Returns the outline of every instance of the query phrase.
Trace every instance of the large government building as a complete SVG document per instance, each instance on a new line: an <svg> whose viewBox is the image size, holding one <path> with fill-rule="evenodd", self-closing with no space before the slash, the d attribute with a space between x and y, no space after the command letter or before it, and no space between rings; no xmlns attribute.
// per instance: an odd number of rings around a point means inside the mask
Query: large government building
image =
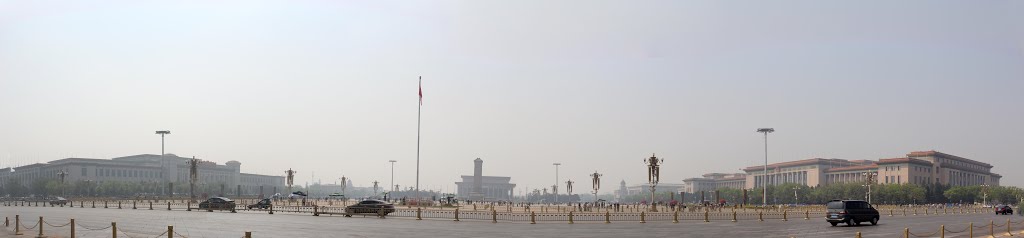
<svg viewBox="0 0 1024 238"><path fill-rule="evenodd" d="M474 162L474 176L464 175L461 176L461 182L456 182L457 190L457 196L461 198L476 201L494 201L498 200L509 201L513 200L513 192L516 185L511 183L511 177L493 176L483 176L482 167L483 161L478 157Z"/></svg>
<svg viewBox="0 0 1024 238"><path fill-rule="evenodd" d="M909 153L905 157L875 160L860 160L826 159L818 158L769 164L765 175L765 166L753 166L742 169L745 173L735 174L725 174L717 173L707 174L702 178L693 178L684 180L688 192L711 191L721 188L751 189L763 186L765 180L770 185L791 183L814 186L841 183L866 182L869 174L875 175L875 184L916 184L921 185L938 184L958 186L983 185L999 186L1001 175L991 172L993 165L957 156L935 151L918 151Z"/></svg>
<svg viewBox="0 0 1024 238"><path fill-rule="evenodd" d="M0 169L0 184L6 184L10 181L15 181L27 187L38 179L59 179L59 171L66 171L65 182L70 184L79 181L87 181L99 183L110 181L133 182L157 182L168 187L187 188L189 184L189 170L186 162L189 158L180 157L173 154L160 155L145 154L109 159L70 158L57 160L46 163L40 163L11 168ZM270 195L274 192L284 191L285 181L284 176L273 176L243 173L240 172L241 163L237 161L229 161L221 165L209 161L205 161L198 166L200 176L198 180L201 184L223 186L226 193L234 195Z"/></svg>

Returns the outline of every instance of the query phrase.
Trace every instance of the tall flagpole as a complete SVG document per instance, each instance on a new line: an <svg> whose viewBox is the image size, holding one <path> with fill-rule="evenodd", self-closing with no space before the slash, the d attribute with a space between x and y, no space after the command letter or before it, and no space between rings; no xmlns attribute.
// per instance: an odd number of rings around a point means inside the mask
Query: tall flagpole
<svg viewBox="0 0 1024 238"><path fill-rule="evenodd" d="M422 76L419 76L419 101L417 121L417 141L416 164L416 196L417 200L416 202L417 206L420 206L421 199L419 186L420 168L420 123L422 104Z"/></svg>

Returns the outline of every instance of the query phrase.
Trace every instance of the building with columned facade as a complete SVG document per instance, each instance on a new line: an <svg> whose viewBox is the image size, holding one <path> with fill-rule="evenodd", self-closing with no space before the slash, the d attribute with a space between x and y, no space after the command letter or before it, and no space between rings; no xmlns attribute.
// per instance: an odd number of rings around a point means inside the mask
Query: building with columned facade
<svg viewBox="0 0 1024 238"><path fill-rule="evenodd" d="M874 181L878 184L912 184L923 185L938 184L956 186L987 185L998 186L1002 176L991 172L992 165L974 160L935 151L917 151L909 153L904 157L875 160L858 160L826 159L818 158L769 164L766 177L764 171L764 166L751 166L743 169L746 174L745 188L749 189L763 186L763 181L767 181L768 185L777 185L787 183L794 183L809 186L843 183L863 183L867 181L869 175L877 174Z"/></svg>
<svg viewBox="0 0 1024 238"><path fill-rule="evenodd" d="M172 154L163 155L143 154L109 159L69 158L11 168L0 169L0 185L5 185L12 180L26 187L38 180L59 180L59 171L66 171L65 184L71 184L78 181L85 181L98 184L110 181L151 183L164 189L174 188L178 190L189 187L189 168L186 162L190 159ZM237 161L227 161L223 165L204 160L198 167L199 175L198 182L202 184L221 187L226 195L271 195L275 192L283 192L284 184L284 177L244 173L240 172L241 163Z"/></svg>

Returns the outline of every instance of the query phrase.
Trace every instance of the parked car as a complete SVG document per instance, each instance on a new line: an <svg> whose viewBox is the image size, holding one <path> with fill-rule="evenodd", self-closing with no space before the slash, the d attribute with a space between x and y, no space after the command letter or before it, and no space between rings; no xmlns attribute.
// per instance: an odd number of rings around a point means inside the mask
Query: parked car
<svg viewBox="0 0 1024 238"><path fill-rule="evenodd" d="M877 225L880 217L879 212L867 202L860 200L832 200L826 204L827 210L826 217L826 221L835 226L840 223L844 223L849 226L858 225L862 222L869 222L873 225Z"/></svg>
<svg viewBox="0 0 1024 238"><path fill-rule="evenodd" d="M382 211L386 215L395 211L395 208L393 204L384 201L372 199L364 200L356 204L345 207L345 217L351 217L351 214L365 213L378 214Z"/></svg>
<svg viewBox="0 0 1024 238"><path fill-rule="evenodd" d="M995 213L998 215L1011 215L1013 214L1013 210L1010 206L1006 205L998 205L996 206L995 207Z"/></svg>
<svg viewBox="0 0 1024 238"><path fill-rule="evenodd" d="M227 209L229 210L235 208L235 202L229 198L221 197L212 197L204 201L199 204L199 209Z"/></svg>
<svg viewBox="0 0 1024 238"><path fill-rule="evenodd" d="M50 203L50 204L55 206L59 205L63 205L67 204L68 201L65 198L61 197L56 197L48 202Z"/></svg>
<svg viewBox="0 0 1024 238"><path fill-rule="evenodd" d="M263 199L261 200L255 204L248 205L247 208L250 209L267 209L271 207L272 206L272 202L271 199Z"/></svg>

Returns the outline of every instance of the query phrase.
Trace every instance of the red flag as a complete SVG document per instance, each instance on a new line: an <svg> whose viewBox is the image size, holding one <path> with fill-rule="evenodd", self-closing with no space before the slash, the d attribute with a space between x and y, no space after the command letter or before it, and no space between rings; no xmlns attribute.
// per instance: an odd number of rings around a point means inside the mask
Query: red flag
<svg viewBox="0 0 1024 238"><path fill-rule="evenodd" d="M419 76L419 97L420 105L424 104L423 103L422 83L422 76Z"/></svg>

